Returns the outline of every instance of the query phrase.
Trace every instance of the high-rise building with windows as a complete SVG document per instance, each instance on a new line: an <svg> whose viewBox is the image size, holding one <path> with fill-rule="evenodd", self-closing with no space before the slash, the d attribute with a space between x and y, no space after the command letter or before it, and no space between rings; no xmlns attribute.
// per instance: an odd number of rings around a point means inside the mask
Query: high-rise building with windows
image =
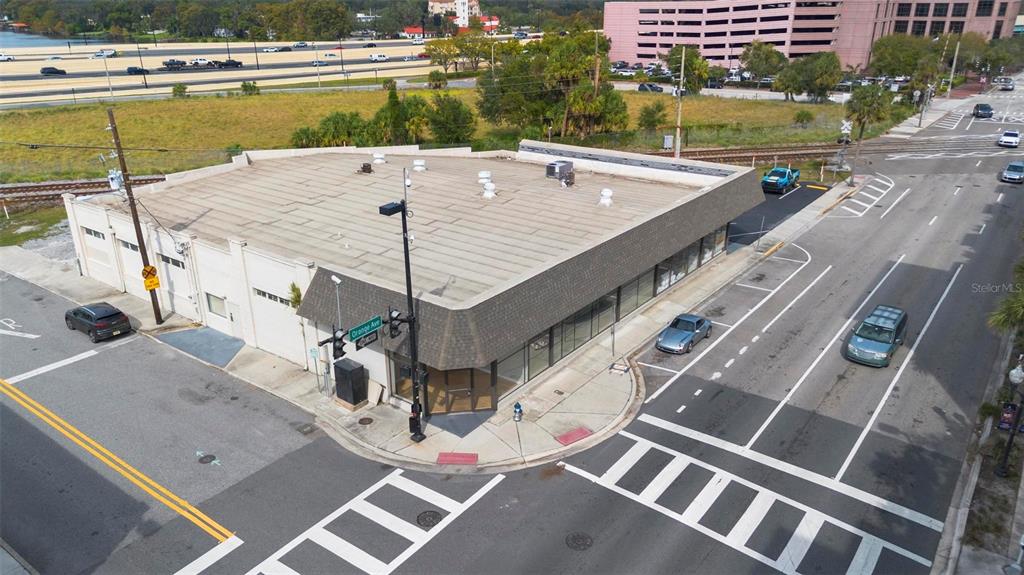
<svg viewBox="0 0 1024 575"><path fill-rule="evenodd" d="M882 0L678 0L641 2L606 2L604 8L604 33L612 40L610 59L631 62L654 62L676 44L698 45L703 56L714 64L730 67L737 66L743 49L754 39L775 45L787 57L794 58L824 51L835 51L844 66L865 66L869 60L872 43L883 35L899 33L934 37L946 33L978 32L988 38L1008 37L1012 34L1015 19L1020 9L1020 0L969 0L962 2L910 2Z"/></svg>
<svg viewBox="0 0 1024 575"><path fill-rule="evenodd" d="M432 14L437 14L444 15L452 13L456 16L455 20L459 28L469 27L469 18L475 16L480 18L481 14L479 0L456 0L440 1L430 0L428 3L428 11Z"/></svg>

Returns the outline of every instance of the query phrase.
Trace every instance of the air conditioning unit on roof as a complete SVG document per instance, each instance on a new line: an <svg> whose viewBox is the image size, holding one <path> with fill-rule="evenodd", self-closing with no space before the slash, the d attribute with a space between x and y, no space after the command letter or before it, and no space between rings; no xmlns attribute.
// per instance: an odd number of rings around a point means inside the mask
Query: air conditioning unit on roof
<svg viewBox="0 0 1024 575"><path fill-rule="evenodd" d="M573 162L559 160L546 164L546 177L553 178L563 181L570 179L573 173Z"/></svg>

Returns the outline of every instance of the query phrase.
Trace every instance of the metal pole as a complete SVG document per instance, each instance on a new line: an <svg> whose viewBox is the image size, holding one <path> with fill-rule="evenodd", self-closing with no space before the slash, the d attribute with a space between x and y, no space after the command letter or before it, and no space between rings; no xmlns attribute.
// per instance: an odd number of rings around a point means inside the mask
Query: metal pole
<svg viewBox="0 0 1024 575"><path fill-rule="evenodd" d="M762 216L759 233L758 234L755 247L755 252L759 247L760 242L762 236L764 232L765 216Z"/></svg>
<svg viewBox="0 0 1024 575"><path fill-rule="evenodd" d="M675 136L674 159L680 159L681 139L682 103L682 91L684 83L685 63L686 46L683 44L682 49L680 68L680 76L677 91L677 116Z"/></svg>
<svg viewBox="0 0 1024 575"><path fill-rule="evenodd" d="M107 57L103 58L108 87L109 97L113 98L112 86L110 78L108 65L107 62Z"/></svg>
<svg viewBox="0 0 1024 575"><path fill-rule="evenodd" d="M143 266L147 268L150 264L148 253L145 242L130 181L130 177L116 124L113 108L107 108L109 125L116 150L125 190L136 235L136 239ZM160 325L164 321L161 312L156 290L148 290L156 324Z"/></svg>
<svg viewBox="0 0 1024 575"><path fill-rule="evenodd" d="M342 329L342 316L340 298L340 283L335 283L336 289L336 296L337 318L337 329ZM332 334L333 337L333 331Z"/></svg>
<svg viewBox="0 0 1024 575"><path fill-rule="evenodd" d="M1008 462L1014 439L1020 424L1022 408L1022 405L1018 405L1018 408L1014 418L1013 426L1009 431L1009 435L999 464L994 473L1000 477L1006 477L1009 475L1008 468ZM1014 389L1015 393L1018 390Z"/></svg>
<svg viewBox="0 0 1024 575"><path fill-rule="evenodd" d="M960 44L960 42L958 39L955 50L954 57L951 68L949 81L949 85L947 91L946 97L947 101L951 96L951 94L953 87L953 82L956 66Z"/></svg>
<svg viewBox="0 0 1024 575"><path fill-rule="evenodd" d="M314 57L317 62L316 68L317 76L318 88L321 88L321 73L320 69L321 67L319 61L318 52L315 41L313 43Z"/></svg>
<svg viewBox="0 0 1024 575"><path fill-rule="evenodd" d="M426 438L422 431L422 417L423 405L420 401L420 368L418 358L417 323L413 297L409 245L409 237L407 219L408 208L406 199L402 199L401 204L402 208L401 212L402 220L404 259L407 296L407 321L409 328L409 333L413 404L411 417L415 420L415 424L411 430L411 439L417 443ZM407 173L404 169L403 178L403 185Z"/></svg>
<svg viewBox="0 0 1024 575"><path fill-rule="evenodd" d="M256 38L252 37L253 47L257 70L260 70L260 67L258 57L258 52L255 39ZM251 32L250 31L250 36L252 36Z"/></svg>
<svg viewBox="0 0 1024 575"><path fill-rule="evenodd" d="M342 39L339 35L339 40L338 49L340 61L342 73L346 72L345 71L344 58L344 53L343 48L341 42Z"/></svg>
<svg viewBox="0 0 1024 575"><path fill-rule="evenodd" d="M139 64L141 69L145 88L148 89L148 83L146 70L144 66L143 61L141 57L141 50L138 41L136 41L138 58L139 58Z"/></svg>

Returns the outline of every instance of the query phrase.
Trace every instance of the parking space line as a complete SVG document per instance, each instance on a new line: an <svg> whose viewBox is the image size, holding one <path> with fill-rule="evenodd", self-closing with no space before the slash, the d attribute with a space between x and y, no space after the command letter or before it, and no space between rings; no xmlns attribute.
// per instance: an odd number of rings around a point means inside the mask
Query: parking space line
<svg viewBox="0 0 1024 575"><path fill-rule="evenodd" d="M774 255L770 257L770 259L774 259L796 263L802 264L807 262L799 260L793 258L789 258L781 256Z"/></svg>
<svg viewBox="0 0 1024 575"><path fill-rule="evenodd" d="M872 184L869 184L865 187L868 187L884 195L888 190L883 190L877 187Z"/></svg>
<svg viewBox="0 0 1024 575"><path fill-rule="evenodd" d="M727 370L735 362L735 358L730 358L724 365L724 366Z"/></svg>
<svg viewBox="0 0 1024 575"><path fill-rule="evenodd" d="M730 333L758 310L780 290L807 265L811 263L813 258L807 250L794 243L790 245L804 252L808 259L782 281L778 286L756 304L747 312L731 327L727 329L725 333L718 337L691 361L647 398L643 403L647 404L654 400L677 380L683 374L710 352L721 342L725 340Z"/></svg>
<svg viewBox="0 0 1024 575"><path fill-rule="evenodd" d="M754 286L740 283L736 283L735 286L740 287L747 288L767 292L771 292L771 289L758 286Z"/></svg>
<svg viewBox="0 0 1024 575"><path fill-rule="evenodd" d="M801 298L826 274L831 270L833 266L829 265L809 284L792 300L770 321L762 328L761 332L766 333L769 328L787 311L792 308L795 303Z"/></svg>
<svg viewBox="0 0 1024 575"><path fill-rule="evenodd" d="M824 522L824 517L818 513L808 512L802 518L793 535L780 555L778 560L784 572L795 572L812 544Z"/></svg>
<svg viewBox="0 0 1024 575"><path fill-rule="evenodd" d="M840 206L840 207L858 216L862 215L862 212L859 212L847 206L843 205Z"/></svg>
<svg viewBox="0 0 1024 575"><path fill-rule="evenodd" d="M870 208L872 204L868 204L851 197L852 198L848 198L849 200L850 201L864 207L865 208Z"/></svg>
<svg viewBox="0 0 1024 575"><path fill-rule="evenodd" d="M772 412L746 444L745 447L750 448L767 428L782 409L790 400L824 356L844 333L849 325L858 315L862 309L890 276L896 268L903 260L906 254L902 254L875 286L861 302L851 315L843 324L826 346L822 348L819 354L783 399L778 404Z"/></svg>
<svg viewBox="0 0 1024 575"><path fill-rule="evenodd" d="M700 395L702 393L702 389L697 389L693 394L695 397Z"/></svg>
<svg viewBox="0 0 1024 575"><path fill-rule="evenodd" d="M734 327L730 324L728 324L712 320L711 319L711 323L717 325L729 328Z"/></svg>
<svg viewBox="0 0 1024 575"><path fill-rule="evenodd" d="M864 191L860 191L859 194L863 195L869 198L873 201L877 202L882 196L873 196Z"/></svg>
<svg viewBox="0 0 1024 575"><path fill-rule="evenodd" d="M13 377L7 378L6 381L11 384L16 384L28 379L66 366L97 355L103 351L113 349L134 341L139 336L132 336L110 344L104 345L97 349L88 350L84 352L35 369Z"/></svg>
<svg viewBox="0 0 1024 575"><path fill-rule="evenodd" d="M1000 193L997 198L996 203L1001 203L1002 200L1004 196L1004 193Z"/></svg>
<svg viewBox="0 0 1024 575"><path fill-rule="evenodd" d="M837 481L841 480L864 440L877 419L904 371L911 361L918 347L923 340L936 315L949 293L964 265L960 264L949 281L945 289L929 316L911 348L896 374L889 385L880 401L874 410L867 424L862 430L858 438L839 471L835 477Z"/></svg>
<svg viewBox="0 0 1024 575"><path fill-rule="evenodd" d="M911 191L911 188L907 188L883 213L879 218L882 219Z"/></svg>
<svg viewBox="0 0 1024 575"><path fill-rule="evenodd" d="M646 367L666 371L674 374L678 372L672 369L661 366L646 363L637 361L637 364Z"/></svg>

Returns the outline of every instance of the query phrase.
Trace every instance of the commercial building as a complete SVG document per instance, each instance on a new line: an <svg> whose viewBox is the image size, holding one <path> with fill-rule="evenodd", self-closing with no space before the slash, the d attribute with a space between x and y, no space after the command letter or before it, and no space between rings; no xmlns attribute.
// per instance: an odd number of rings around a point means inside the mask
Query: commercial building
<svg viewBox="0 0 1024 575"><path fill-rule="evenodd" d="M474 16L479 17L481 14L479 0L430 0L428 3L428 13L440 15L454 14L458 27L464 28L469 26L469 19Z"/></svg>
<svg viewBox="0 0 1024 575"><path fill-rule="evenodd" d="M736 67L743 50L754 39L774 45L787 57L794 58L825 51L836 51L843 66L867 66L873 42L883 35L896 33L935 36L948 33L977 32L990 39L1011 36L1021 0L970 0L963 2L903 2L887 0L687 0L683 1L610 2L604 4L604 32L611 40L610 59L645 63L657 61L659 53L666 53L676 44L699 46L702 55L713 64Z"/></svg>
<svg viewBox="0 0 1024 575"><path fill-rule="evenodd" d="M424 168L408 172L412 281L419 326L419 357L429 374L426 405L433 412L495 409L500 398L536 379L561 360L711 260L725 255L728 222L763 200L753 169L523 140L517 151L473 153L467 149L419 150L414 146L370 150L350 148L245 152L229 164L169 176L167 181L137 190L150 258L156 263L161 284L158 293L163 307L321 373L329 361L327 349L316 347L339 323L347 329L395 309L406 311L404 264L400 221L378 214L378 206L404 198L403 168ZM110 195L65 200L82 273L144 298L139 250L123 200ZM378 340L359 350L348 344L346 358L361 364L389 402L400 406L409 401L411 389L406 334L390 339L386 325ZM548 163L571 162L572 177L565 164L550 178ZM295 290L302 294L301 306L293 307Z"/></svg>

